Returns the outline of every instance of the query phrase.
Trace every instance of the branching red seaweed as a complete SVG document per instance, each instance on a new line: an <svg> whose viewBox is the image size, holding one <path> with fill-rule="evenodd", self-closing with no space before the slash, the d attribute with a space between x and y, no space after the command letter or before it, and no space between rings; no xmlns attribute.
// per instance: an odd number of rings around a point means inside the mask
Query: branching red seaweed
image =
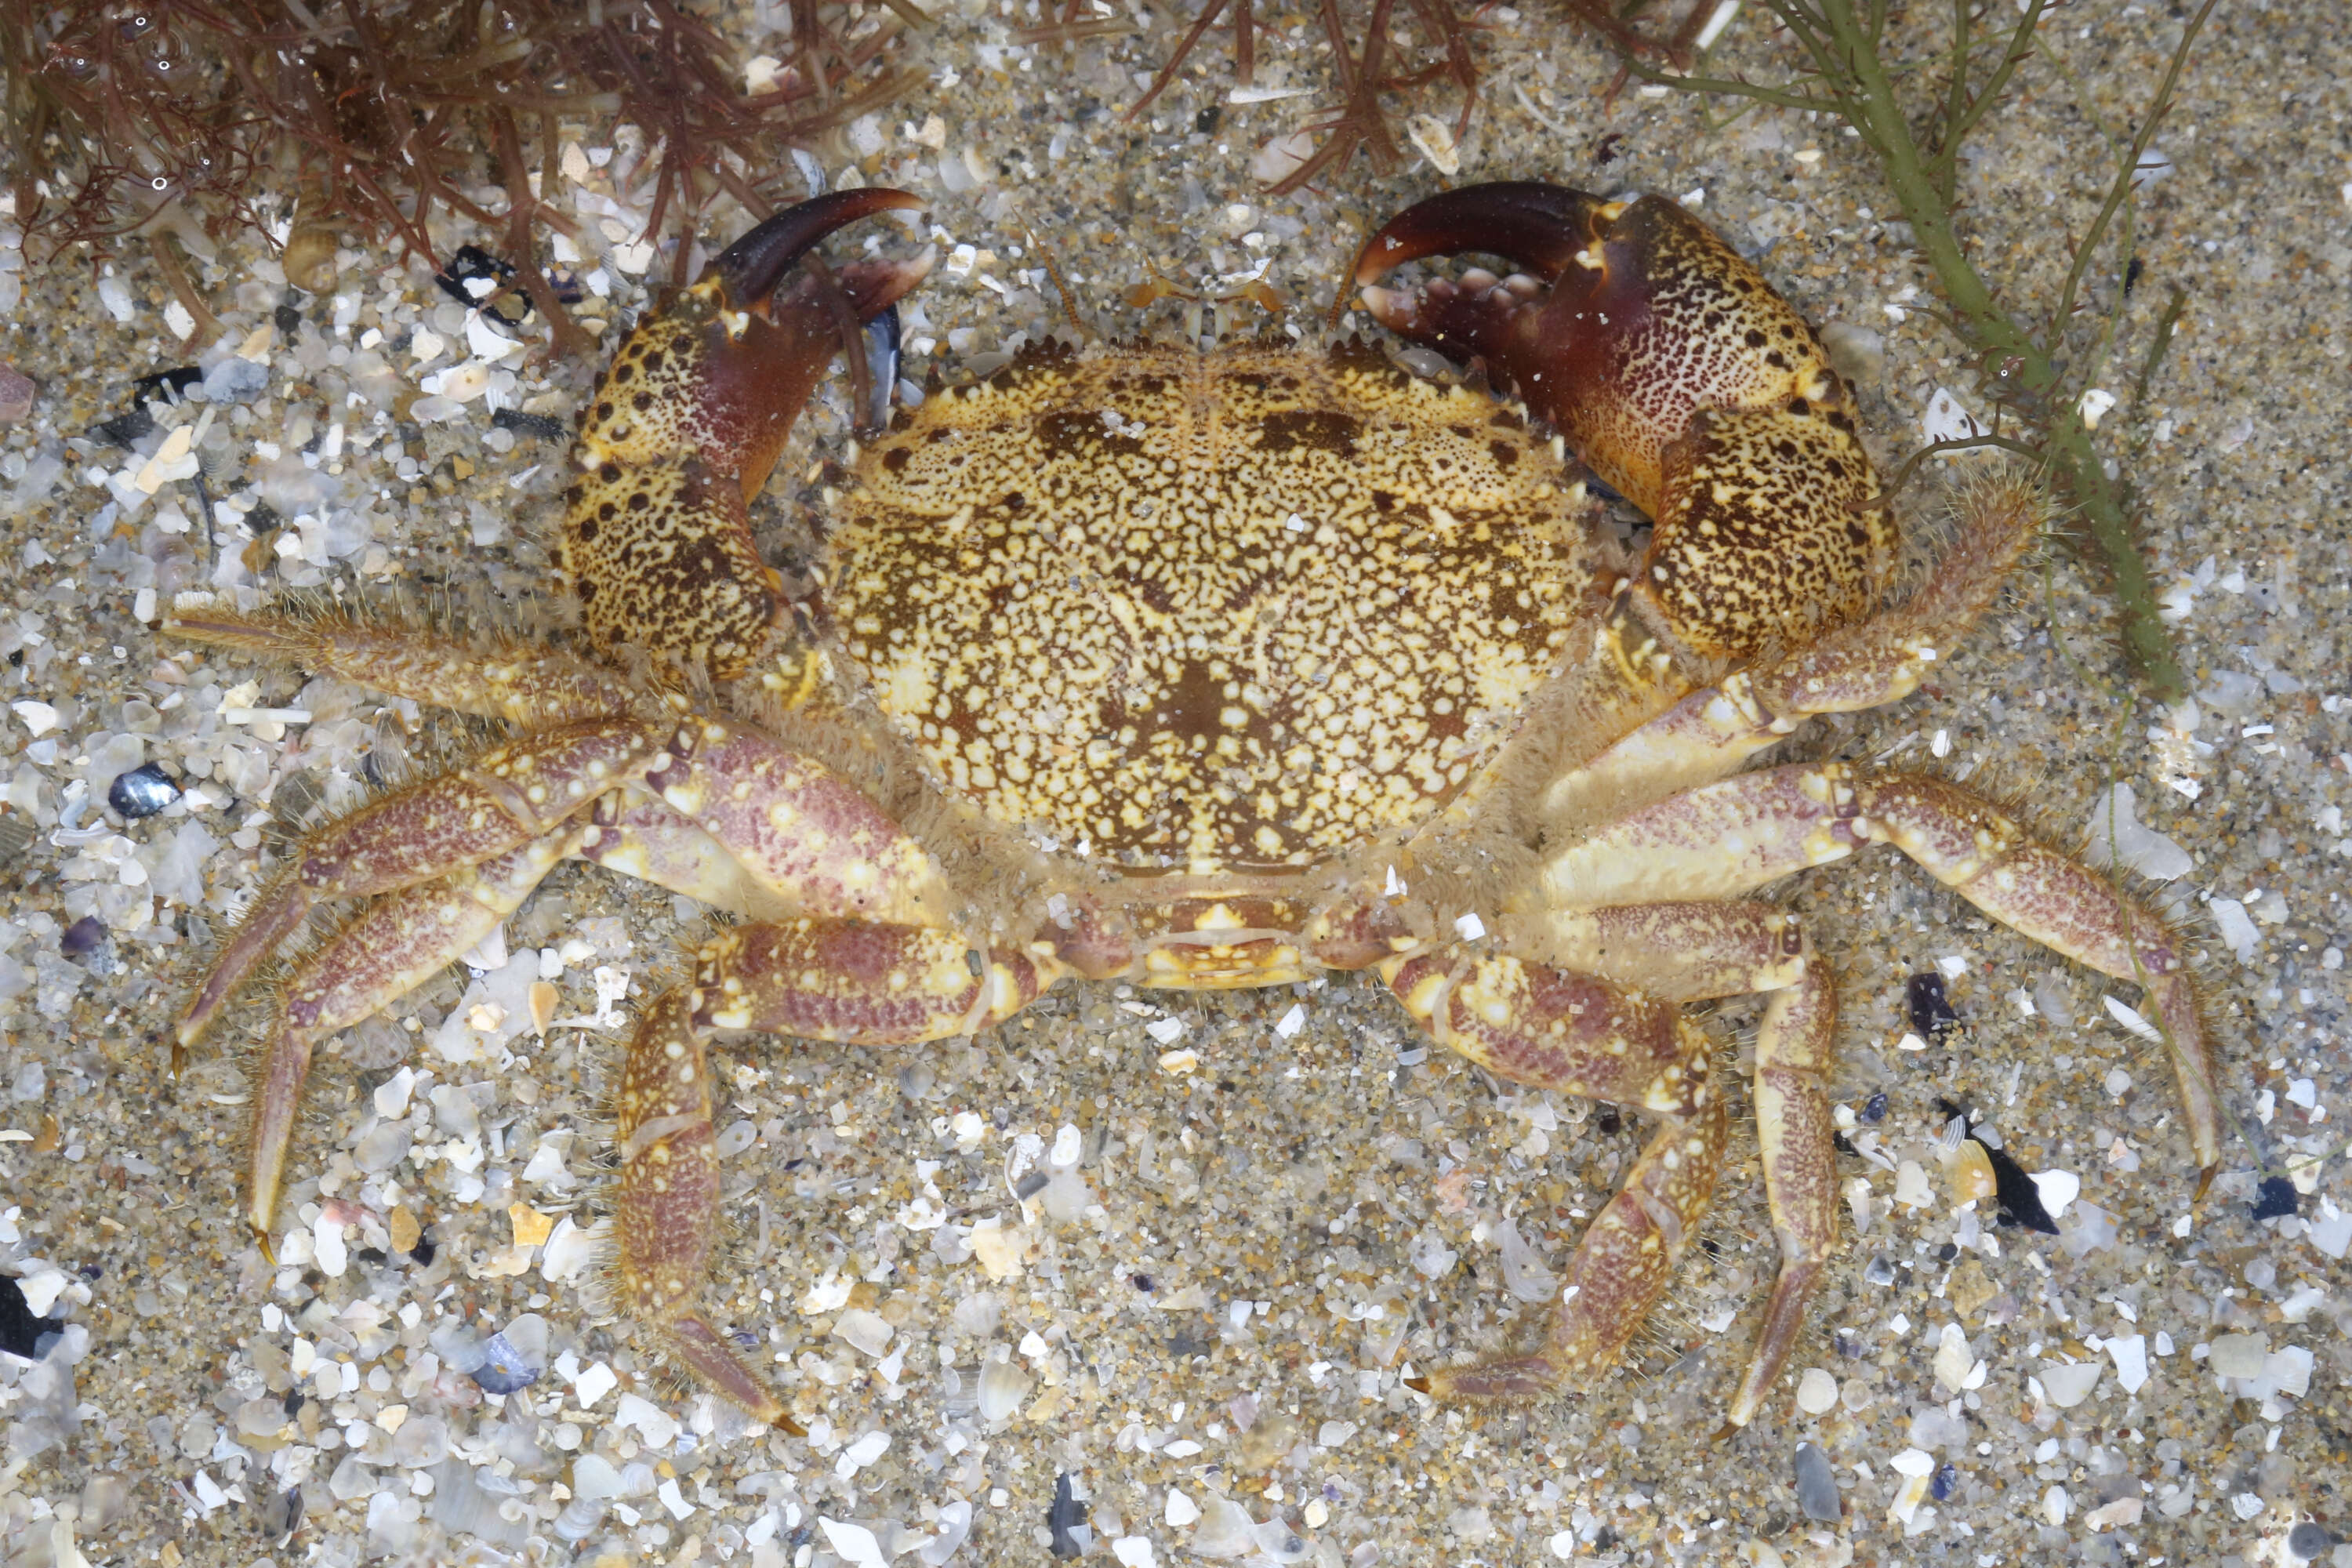
<svg viewBox="0 0 2352 1568"><path fill-rule="evenodd" d="M905 21L921 16L904 0L793 1L789 58L771 88L746 93L733 47L678 0L159 0L58 7L41 0L0 0L0 70L11 174L27 231L60 244L145 235L168 263L167 232L196 249L233 227L272 235L257 192L290 198L279 226L385 239L435 261L429 223L436 211L460 215L501 232L523 289L567 339L570 326L532 252L547 231L571 227L530 186L552 179L562 126L639 125L658 152L647 237L675 234L674 267L683 268L701 206L722 189L761 215L770 205L760 185L789 164L784 150L897 97L911 79L885 58ZM479 197L484 185L504 192L503 213Z"/></svg>

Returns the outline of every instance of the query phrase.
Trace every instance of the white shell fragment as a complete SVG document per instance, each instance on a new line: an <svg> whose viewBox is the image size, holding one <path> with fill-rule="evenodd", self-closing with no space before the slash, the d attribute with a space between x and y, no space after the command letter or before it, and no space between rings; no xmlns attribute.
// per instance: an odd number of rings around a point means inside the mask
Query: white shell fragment
<svg viewBox="0 0 2352 1568"><path fill-rule="evenodd" d="M1800 1409L1809 1415L1817 1415L1826 1413L1836 1405L1839 1394L1839 1386L1836 1379L1825 1370L1817 1367L1806 1369L1799 1379L1796 1394L1796 1402Z"/></svg>
<svg viewBox="0 0 2352 1568"><path fill-rule="evenodd" d="M2070 1408L2080 1404L2091 1394L2105 1371L2097 1361L2073 1363L2045 1363L2038 1375L2049 1404L2059 1408Z"/></svg>
<svg viewBox="0 0 2352 1568"><path fill-rule="evenodd" d="M2079 1175L2072 1172L2055 1170L2032 1173L2042 1206L2053 1220L2061 1217L2080 1194L2082 1184Z"/></svg>

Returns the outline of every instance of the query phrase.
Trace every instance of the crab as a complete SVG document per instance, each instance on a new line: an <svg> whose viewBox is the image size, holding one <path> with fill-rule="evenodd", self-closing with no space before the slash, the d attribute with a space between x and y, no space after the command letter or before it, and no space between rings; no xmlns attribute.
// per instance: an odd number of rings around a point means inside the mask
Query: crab
<svg viewBox="0 0 2352 1568"><path fill-rule="evenodd" d="M1732 1095L1691 1002L1764 994L1750 1090L1780 1265L1727 1417L1746 1425L1774 1387L1835 1244L1832 971L1793 913L1757 893L1795 872L1886 843L1997 921L2145 994L2177 1069L2191 1153L2209 1179L2220 1155L2210 1040L2181 942L2147 902L2025 831L2012 811L1937 776L1802 760L1748 766L1812 718L1898 701L1953 652L2033 540L2045 509L2031 484L1996 477L1962 489L1938 558L1909 574L1843 383L1806 323L1750 264L1678 205L1513 182L1456 189L1401 212L1366 243L1355 274L1362 307L1396 336L1474 364L1467 377L1421 379L1370 345L1040 346L871 430L835 487L814 582L790 588L755 549L747 510L835 351L923 279L929 258L813 265L827 234L918 200L878 188L824 195L762 222L629 333L583 414L560 549L590 650L471 644L419 628L330 616L184 610L170 630L512 726L504 742L312 832L220 948L177 1027L193 1046L322 901L369 900L279 973L257 1058L244 1217L267 1247L313 1046L415 988L497 926L567 856L642 878L741 917L692 954L692 978L645 1005L620 1075L614 1294L651 1342L709 1390L778 1426L792 1415L731 1347L701 1299L721 1215L708 1048L740 1035L900 1047L990 1029L1066 978L1173 988L1263 987L1331 972L1369 972L1434 1039L1507 1081L1634 1107L1655 1125L1622 1187L1583 1234L1538 1343L1433 1371L1420 1384L1440 1399L1527 1400L1590 1377L1620 1358L1699 1229L1724 1166ZM1458 251L1501 256L1518 270L1381 288L1397 265ZM1602 523L1586 471L1653 520L1638 554Z"/></svg>

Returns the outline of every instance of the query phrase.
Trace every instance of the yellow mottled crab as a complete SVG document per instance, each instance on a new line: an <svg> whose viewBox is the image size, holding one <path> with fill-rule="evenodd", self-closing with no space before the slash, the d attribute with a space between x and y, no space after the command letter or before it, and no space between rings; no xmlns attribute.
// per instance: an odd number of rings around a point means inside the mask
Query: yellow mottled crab
<svg viewBox="0 0 2352 1568"><path fill-rule="evenodd" d="M2042 511L2029 487L1994 482L1966 492L1942 559L1898 588L1894 534L1843 385L1808 327L1752 267L1675 204L1501 183L1444 194L1398 215L1368 242L1356 273L1365 308L1399 336L1477 362L1520 403L1411 376L1369 347L1046 347L891 417L835 492L814 588L791 596L754 548L745 510L852 323L884 321L929 265L869 259L787 282L830 231L917 200L881 189L822 196L761 224L628 336L583 418L562 551L595 655L479 647L362 622L184 613L170 629L514 726L502 744L313 832L222 948L178 1030L190 1045L321 900L372 900L289 970L259 1058L247 1219L267 1237L313 1043L390 1004L486 935L566 856L602 863L746 917L697 954L693 979L646 1005L622 1073L615 1277L621 1306L710 1390L780 1426L791 1416L705 1316L699 1296L719 1216L707 1044L744 1031L901 1047L993 1026L1066 975L1174 988L1266 986L1326 971L1371 971L1437 1040L1508 1080L1638 1107L1658 1125L1622 1189L1584 1234L1540 1344L1430 1376L1440 1397L1528 1398L1612 1363L1644 1319L1709 1205L1726 1148L1727 1095L1685 1002L1768 992L1751 1087L1781 1268L1729 1418L1744 1425L1780 1373L1834 1240L1832 978L1790 912L1750 895L1788 874L1885 841L1996 919L2105 974L2141 984L2170 1045L2200 1165L2219 1160L2208 1035L2179 946L2154 910L1944 779L1810 762L1742 770L1809 718L1897 700L1955 648L2032 539ZM1505 257L1521 270L1396 291L1375 286L1393 265L1463 249ZM1598 526L1566 452L1654 520L1638 560Z"/></svg>

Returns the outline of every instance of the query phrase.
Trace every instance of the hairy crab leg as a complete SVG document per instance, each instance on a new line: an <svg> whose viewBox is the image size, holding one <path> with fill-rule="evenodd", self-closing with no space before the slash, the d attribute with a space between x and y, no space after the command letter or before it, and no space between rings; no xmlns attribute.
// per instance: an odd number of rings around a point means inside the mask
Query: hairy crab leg
<svg viewBox="0 0 2352 1568"><path fill-rule="evenodd" d="M1584 908L1659 896L1697 900L1736 899L1791 872L1843 858L1868 842L1888 842L1948 888L2018 932L2103 974L2143 986L2169 1053L2200 1173L2200 1197L2218 1168L2221 1147L2210 1038L2190 976L2188 949L2159 913L2075 858L2039 843L1997 805L1958 786L1925 774L1872 775L1832 763L1792 766L1743 774L1676 795L1598 831L1555 857L1544 868L1540 896L1554 908Z"/></svg>
<svg viewBox="0 0 2352 1568"><path fill-rule="evenodd" d="M425 883L406 888L375 900L304 958L285 982L254 1068L245 1218L267 1257L273 1257L268 1239L315 1043L365 1018L425 982L486 936L516 910L560 860L573 851L584 828L569 825L515 849Z"/></svg>
<svg viewBox="0 0 2352 1568"><path fill-rule="evenodd" d="M1836 997L1827 966L1811 954L1796 916L1769 904L1698 902L1562 911L1516 922L1512 936L1543 947L1550 957L1685 1001L1770 992L1757 1039L1753 1092L1767 1196L1782 1258L1759 1335L1727 1414L1731 1426L1747 1426L1780 1373L1803 1323L1806 1305L1836 1244L1837 1184L1829 1078L1835 1062Z"/></svg>
<svg viewBox="0 0 2352 1568"><path fill-rule="evenodd" d="M1727 1117L1723 1098L1710 1093L1692 1115L1665 1118L1638 1157L1623 1185L1586 1230L1566 1270L1566 1282L1543 1343L1536 1350L1433 1371L1419 1385L1437 1398L1517 1402L1539 1397L1615 1364L1654 1307L1712 1201L1727 1140Z"/></svg>
<svg viewBox="0 0 2352 1568"><path fill-rule="evenodd" d="M1670 1001L1631 992L1607 979L1503 955L1467 956L1442 952L1384 961L1375 968L1412 1016L1441 1044L1509 1081L1672 1115L1693 1113L1705 1091L1709 1046Z"/></svg>
<svg viewBox="0 0 2352 1568"><path fill-rule="evenodd" d="M719 841L656 799L638 795L616 810L601 802L576 853L579 858L687 896L732 914L753 919L779 918L795 912L793 902L756 880Z"/></svg>
<svg viewBox="0 0 2352 1568"><path fill-rule="evenodd" d="M1547 790L1543 810L1555 827L1594 822L1733 773L1758 751L1776 743L1812 715L1868 710L1908 696L1969 633L2040 535L2048 514L2048 499L2037 486L2010 477L1965 485L1951 499L1949 536L1934 566L1903 602L1858 625L1832 630L1811 646L1689 694L1656 719L1633 731L1582 765L1564 772ZM1649 652L1638 625L1620 619L1605 629L1627 644L1618 662L1640 667Z"/></svg>
<svg viewBox="0 0 2352 1568"><path fill-rule="evenodd" d="M727 247L698 281L638 323L600 377L572 455L580 475L569 490L560 563L578 589L591 638L609 651L631 647L659 658L684 659L726 680L743 675L770 642L782 604L782 581L759 557L746 507L764 484L799 414L843 342L843 321L862 323L883 314L929 271L929 255L908 263L863 259L838 268L833 286L807 278L783 288L796 263L831 232L871 216L923 205L907 193L866 187L816 197L770 218Z"/></svg>
<svg viewBox="0 0 2352 1568"><path fill-rule="evenodd" d="M1423 1387L1441 1397L1494 1400L1532 1398L1614 1363L1661 1295L1712 1200L1724 1150L1727 1121L1721 1095L1709 1078L1711 1048L1704 1035L1669 1002L1630 993L1606 981L1507 956L1468 958L1434 954L1385 960L1376 970L1436 1039L1508 1080L1629 1104L1660 1116L1661 1123L1623 1186L1580 1238L1545 1342L1538 1350L1432 1373Z"/></svg>
<svg viewBox="0 0 2352 1568"><path fill-rule="evenodd" d="M410 887L509 852L541 837L623 782L628 773L660 750L671 729L623 717L577 721L529 734L486 751L464 767L387 795L308 836L221 948L181 1018L176 1036L181 1048L194 1047L257 966L281 946L320 900L363 896Z"/></svg>
<svg viewBox="0 0 2352 1568"><path fill-rule="evenodd" d="M803 1429L699 1310L709 1258L717 1238L719 1183L704 1041L691 1023L692 991L682 986L665 993L646 1008L627 1052L616 1109L616 1131L624 1163L615 1207L614 1279L617 1305L633 1315L656 1344L698 1380L758 1419L797 1436Z"/></svg>
<svg viewBox="0 0 2352 1568"><path fill-rule="evenodd" d="M329 674L373 690L458 712L544 726L629 712L641 700L619 677L584 659L560 651L524 645L485 649L394 621L367 622L344 615L245 614L221 608L184 611L164 621L163 632L184 640L278 658L309 672Z"/></svg>
<svg viewBox="0 0 2352 1568"><path fill-rule="evenodd" d="M1399 213L1366 243L1355 275L1367 310L1400 336L1460 357L1476 356L1561 434L1585 462L1657 524L1633 589L1691 652L1744 658L1776 645L1810 643L1827 628L1863 618L1880 602L1894 542L1857 430L1853 399L1802 318L1730 246L1673 202L1652 195L1627 204L1532 182L1464 186ZM1392 267L1424 257L1468 250L1500 255L1531 269L1534 279L1436 280L1409 293L1375 286Z"/></svg>
<svg viewBox="0 0 2352 1568"><path fill-rule="evenodd" d="M921 845L870 799L829 769L751 727L694 718L681 724L668 757L646 774L645 784L667 807L724 847L752 880L804 910L894 923L928 925L944 922L952 912L953 892Z"/></svg>
<svg viewBox="0 0 2352 1568"><path fill-rule="evenodd" d="M622 1164L616 1222L616 1294L662 1347L706 1386L761 1420L799 1432L769 1388L711 1327L700 1310L707 1262L718 1235L719 1186L705 1042L713 1032L766 1031L864 1045L915 1045L1002 1023L1034 998L1063 972L1053 960L999 949L983 955L952 932L931 928L813 918L735 928L701 949L694 985L671 990L647 1008L629 1047L618 1109Z"/></svg>

